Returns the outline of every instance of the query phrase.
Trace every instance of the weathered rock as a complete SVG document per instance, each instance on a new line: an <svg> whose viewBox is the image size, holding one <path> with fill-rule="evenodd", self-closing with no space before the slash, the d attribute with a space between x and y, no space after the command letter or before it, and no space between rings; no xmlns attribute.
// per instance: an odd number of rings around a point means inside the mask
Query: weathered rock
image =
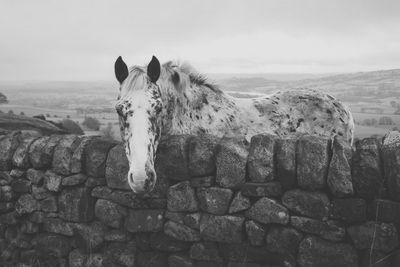
<svg viewBox="0 0 400 267"><path fill-rule="evenodd" d="M276 136L264 134L259 134L261 135L256 135L251 138L250 148L249 150L247 166L249 179L253 182L260 183L271 181L275 179L275 175L274 170L275 166L274 161L274 153L276 141Z"/></svg>
<svg viewBox="0 0 400 267"><path fill-rule="evenodd" d="M93 138L89 140L85 146L85 161L84 159L85 164L86 174L93 177L105 177L106 162L107 156L111 148L117 144L114 142L108 141L101 138Z"/></svg>
<svg viewBox="0 0 400 267"><path fill-rule="evenodd" d="M242 233L242 228L244 221L243 217L232 216L228 215L222 216L218 216L207 214L206 213L202 215L200 222L200 233L201 237L205 240L226 243L237 243L241 242L243 238Z"/></svg>
<svg viewBox="0 0 400 267"><path fill-rule="evenodd" d="M340 226L336 222L332 221L323 222L318 220L304 217L291 216L291 225L298 230L306 233L313 234L317 235L327 240L334 241L339 241L343 240L346 232L344 228Z"/></svg>
<svg viewBox="0 0 400 267"><path fill-rule="evenodd" d="M30 145L29 152L29 157L31 165L36 169L46 169L50 168L52 163L54 150L59 141L63 137L55 135L53 136L47 136L41 137L37 139Z"/></svg>
<svg viewBox="0 0 400 267"><path fill-rule="evenodd" d="M263 226L258 223L254 221L250 220L245 222L245 228L247 236L247 238L252 246L259 246L263 244L264 239L266 231L265 230Z"/></svg>
<svg viewBox="0 0 400 267"><path fill-rule="evenodd" d="M272 252L284 253L288 252L293 255L296 255L300 241L302 240L303 236L302 234L293 228L278 226L273 226L269 231L266 237L266 242L268 250Z"/></svg>
<svg viewBox="0 0 400 267"><path fill-rule="evenodd" d="M16 197L17 196L14 191L13 191L11 186L7 186L7 185L5 186L1 186L0 189L0 201L4 201L6 202L14 200Z"/></svg>
<svg viewBox="0 0 400 267"><path fill-rule="evenodd" d="M382 168L380 160L380 150L378 140L374 138L366 138L355 142L356 150L353 155L352 160L352 176L353 186L356 194L364 198L371 199L375 196L378 196L383 189L383 185Z"/></svg>
<svg viewBox="0 0 400 267"><path fill-rule="evenodd" d="M212 242L200 242L192 245L190 249L190 258L195 260L204 261L221 262L222 264L222 259L218 252L218 248L216 243Z"/></svg>
<svg viewBox="0 0 400 267"><path fill-rule="evenodd" d="M26 174L25 170L17 169L12 169L10 173L10 176L14 178L26 178Z"/></svg>
<svg viewBox="0 0 400 267"><path fill-rule="evenodd" d="M200 209L211 214L222 215L226 213L228 209L232 196L232 192L230 189L226 189L217 187L211 187L209 188L199 188L197 191L197 197L198 195Z"/></svg>
<svg viewBox="0 0 400 267"><path fill-rule="evenodd" d="M52 171L48 170L49 171L46 171L44 179L44 185L46 189L50 191L57 192L61 191L62 187L62 181L63 177L57 174Z"/></svg>
<svg viewBox="0 0 400 267"><path fill-rule="evenodd" d="M193 229L183 224L176 222L169 220L171 221L167 221L164 225L164 233L169 236L178 240L189 242L195 242L200 240L200 235L199 231Z"/></svg>
<svg viewBox="0 0 400 267"><path fill-rule="evenodd" d="M58 199L59 217L67 221L78 222L87 222L93 220L94 210L94 200L90 194L90 189L82 187L78 188L67 188L63 189Z"/></svg>
<svg viewBox="0 0 400 267"><path fill-rule="evenodd" d="M104 236L104 240L114 242L112 241L119 242L125 242L129 239L131 234L124 230L117 229L114 229L107 231Z"/></svg>
<svg viewBox="0 0 400 267"><path fill-rule="evenodd" d="M275 201L266 197L263 197L252 205L250 209L246 211L246 216L251 219L255 220L261 223L267 224L271 223L286 224L289 222L289 213L287 209L283 206Z"/></svg>
<svg viewBox="0 0 400 267"><path fill-rule="evenodd" d="M370 209L369 213L371 218L376 218L380 221L391 223L400 223L400 203L395 201L380 199L374 199L370 204Z"/></svg>
<svg viewBox="0 0 400 267"><path fill-rule="evenodd" d="M72 236L74 235L75 223L65 222L63 220L56 218L45 218L43 222L43 230L50 233L60 234L68 236Z"/></svg>
<svg viewBox="0 0 400 267"><path fill-rule="evenodd" d="M165 218L172 221L182 224L184 224L184 221L185 213L179 212L174 212L166 211L165 214Z"/></svg>
<svg viewBox="0 0 400 267"><path fill-rule="evenodd" d="M365 200L360 198L350 198L348 199L336 199L332 200L331 205L332 218L341 220L347 223L361 222L366 220L366 212L367 208Z"/></svg>
<svg viewBox="0 0 400 267"><path fill-rule="evenodd" d="M110 266L110 264L107 260L103 254L99 253L90 253L87 257L86 261L84 265L86 267L105 267Z"/></svg>
<svg viewBox="0 0 400 267"><path fill-rule="evenodd" d="M40 185L41 185L44 179L45 175L45 173L44 172L40 170L36 170L32 168L30 169L28 169L26 175L28 179L33 183L31 184Z"/></svg>
<svg viewBox="0 0 400 267"><path fill-rule="evenodd" d="M16 149L12 158L12 161L13 165L21 169L27 169L30 167L29 154L29 148L31 144L36 138L32 137L30 138L25 138L21 141Z"/></svg>
<svg viewBox="0 0 400 267"><path fill-rule="evenodd" d="M16 203L15 207L15 211L20 215L31 213L34 211L39 210L39 205L36 199L33 198L32 195L28 194L25 194L21 196Z"/></svg>
<svg viewBox="0 0 400 267"><path fill-rule="evenodd" d="M72 174L71 168L71 164L72 158L74 152L78 147L81 141L81 138L75 135L64 135L57 145L54 150L53 159L52 163L54 172L63 175L67 176Z"/></svg>
<svg viewBox="0 0 400 267"><path fill-rule="evenodd" d="M85 265L84 266L87 256L84 254L78 249L74 249L74 250L70 252L68 257L69 265L71 267L84 267Z"/></svg>
<svg viewBox="0 0 400 267"><path fill-rule="evenodd" d="M177 252L189 249L190 245L190 243L178 240L169 236L162 232L156 232L158 233L153 233L150 238L150 246L154 249L161 251L170 252Z"/></svg>
<svg viewBox="0 0 400 267"><path fill-rule="evenodd" d="M108 200L100 199L99 198L96 202L95 207L95 216L102 222L106 225L107 225L114 228L119 228L122 224L122 222L124 218L127 214L127 210L119 205L115 203Z"/></svg>
<svg viewBox="0 0 400 267"><path fill-rule="evenodd" d="M297 184L296 173L296 144L297 140L294 138L287 138L281 139L281 138L276 140L276 176L278 180L281 184L284 189L288 189L293 188Z"/></svg>
<svg viewBox="0 0 400 267"><path fill-rule="evenodd" d="M224 138L220 143L217 149L216 160L216 181L220 186L228 188L235 188L240 186L245 182L246 168L248 152L247 146L245 145L245 141L237 138Z"/></svg>
<svg viewBox="0 0 400 267"><path fill-rule="evenodd" d="M320 266L329 267L349 267L358 266L358 257L355 249L349 244L335 243L321 239L317 237L309 236L302 240L299 246L299 251L297 259L298 264L303 267L322 267Z"/></svg>
<svg viewBox="0 0 400 267"><path fill-rule="evenodd" d="M163 226L164 212L163 210L130 210L128 217L126 220L126 229L130 232L136 233L139 232L156 232L161 230Z"/></svg>
<svg viewBox="0 0 400 267"><path fill-rule="evenodd" d="M49 196L44 199L40 201L40 209L45 212L57 212L58 210L58 202L56 197L54 196Z"/></svg>
<svg viewBox="0 0 400 267"><path fill-rule="evenodd" d="M337 197L343 197L353 195L353 187L351 173L351 165L350 167L352 153L351 146L347 143L342 140L340 140L336 137L333 142L332 151L332 156L329 167L327 181L328 186L332 194Z"/></svg>
<svg viewBox="0 0 400 267"><path fill-rule="evenodd" d="M198 204L196 198L194 189L190 185L190 181L186 181L175 184L169 188L167 194L167 205L169 211L187 211L192 212L198 210Z"/></svg>
<svg viewBox="0 0 400 267"><path fill-rule="evenodd" d="M104 178L88 177L86 181L85 182L85 186L91 188L98 186L102 186L106 185L106 179Z"/></svg>
<svg viewBox="0 0 400 267"><path fill-rule="evenodd" d="M83 174L79 173L81 174L76 174L71 176L65 177L62 180L62 186L71 186L78 185L83 183L87 180L87 176Z"/></svg>
<svg viewBox="0 0 400 267"><path fill-rule="evenodd" d="M370 221L362 224L348 227L347 231L353 241L356 248L359 249L367 249L372 248L376 250L388 252L394 249L398 244L398 235L396 227L392 224L382 223L377 223Z"/></svg>
<svg viewBox="0 0 400 267"><path fill-rule="evenodd" d="M297 177L298 185L302 188L310 190L315 190L324 188L326 184L326 180L328 171L329 159L329 140L320 137L310 136L303 136L298 140L297 151L298 155L302 156L297 158Z"/></svg>
<svg viewBox="0 0 400 267"><path fill-rule="evenodd" d="M187 180L191 177L188 170L188 142L192 137L189 135L173 135L164 138L160 141L157 152L155 163L156 172L159 178L165 178L182 181Z"/></svg>
<svg viewBox="0 0 400 267"><path fill-rule="evenodd" d="M136 254L136 246L135 242L128 242L130 243L120 244L114 243L107 247L107 253L106 253L111 260L116 263L120 266L127 266L125 267L135 266Z"/></svg>
<svg viewBox="0 0 400 267"><path fill-rule="evenodd" d="M0 137L0 170L6 171L7 170L11 170L12 166L12 161L13 155L19 145L20 139L20 134L17 132L13 132L13 133L3 136Z"/></svg>
<svg viewBox="0 0 400 267"><path fill-rule="evenodd" d="M118 189L123 189L130 190L130 186L129 186L127 177L129 169L129 163L126 154L125 149L123 143L112 148L109 153L107 158L105 175L108 187Z"/></svg>
<svg viewBox="0 0 400 267"><path fill-rule="evenodd" d="M192 260L190 260L190 258L183 254L173 254L168 257L168 266L181 267L191 267L195 266Z"/></svg>
<svg viewBox="0 0 400 267"><path fill-rule="evenodd" d="M11 182L11 186L13 190L14 191L20 193L30 193L31 191L31 183L29 180L23 179L17 179Z"/></svg>
<svg viewBox="0 0 400 267"><path fill-rule="evenodd" d="M13 177L10 175L8 171L0 171L0 186L8 185L13 181Z"/></svg>
<svg viewBox="0 0 400 267"><path fill-rule="evenodd" d="M266 183L246 183L241 187L241 191L244 196L257 197L277 197L282 195L282 188L279 182L270 182Z"/></svg>
<svg viewBox="0 0 400 267"><path fill-rule="evenodd" d="M211 175L214 174L216 169L215 164L215 153L216 147L218 140L215 136L205 135L201 135L199 136L193 136L188 142L188 167L190 175L195 177Z"/></svg>
<svg viewBox="0 0 400 267"><path fill-rule="evenodd" d="M35 243L36 250L41 252L44 255L50 255L61 258L67 256L71 249L71 240L66 237L60 235L52 234L39 234L41 235L37 236L34 243Z"/></svg>
<svg viewBox="0 0 400 267"><path fill-rule="evenodd" d="M74 236L77 241L77 247L86 252L90 252L91 253L97 251L104 241L104 229L103 225L99 222L95 221L89 225L79 224L77 224L75 229Z"/></svg>
<svg viewBox="0 0 400 267"><path fill-rule="evenodd" d="M382 149L384 160L384 169L385 179L387 183L389 194L392 199L396 201L400 201L400 163L399 165L400 159L400 134L396 131L392 131L387 134L384 138Z"/></svg>
<svg viewBox="0 0 400 267"><path fill-rule="evenodd" d="M243 196L241 192L237 192L232 201L229 209L229 213L234 213L245 210L249 209L251 205L250 200L246 197Z"/></svg>
<svg viewBox="0 0 400 267"><path fill-rule="evenodd" d="M298 189L286 191L282 198L282 204L290 210L290 211L298 213L302 215L314 218L321 219L326 219L329 215L330 209L330 204L329 199L325 193L317 192L310 192Z"/></svg>
<svg viewBox="0 0 400 267"><path fill-rule="evenodd" d="M70 169L71 173L80 173L84 171L83 166L84 168L85 158L85 148L89 141L97 137L91 136L80 136L80 142L78 146L73 153L70 162Z"/></svg>
<svg viewBox="0 0 400 267"><path fill-rule="evenodd" d="M184 224L194 229L195 229L199 230L200 226L200 222L201 214L199 213L192 213L190 214L186 214L183 218L183 220Z"/></svg>
<svg viewBox="0 0 400 267"><path fill-rule="evenodd" d="M214 185L215 181L215 177L213 176L208 176L204 177L200 177L192 178L190 181L191 186L195 188L202 187L209 187Z"/></svg>
<svg viewBox="0 0 400 267"><path fill-rule="evenodd" d="M51 194L47 189L43 187L39 187L35 185L32 185L32 195L35 199L40 200L44 199L51 196Z"/></svg>

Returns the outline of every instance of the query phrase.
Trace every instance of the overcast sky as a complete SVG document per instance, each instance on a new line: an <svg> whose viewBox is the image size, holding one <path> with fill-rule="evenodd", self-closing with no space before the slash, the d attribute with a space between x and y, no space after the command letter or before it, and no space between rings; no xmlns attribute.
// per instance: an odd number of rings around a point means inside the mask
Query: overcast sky
<svg viewBox="0 0 400 267"><path fill-rule="evenodd" d="M127 1L119 0L63 0L0 0L0 80L114 80L113 63L120 54L129 66L147 64L153 54L163 62L173 59L188 61L198 70L208 73L313 73L363 71L382 69L400 68L400 0L279 0L241 1L199 0Z"/></svg>

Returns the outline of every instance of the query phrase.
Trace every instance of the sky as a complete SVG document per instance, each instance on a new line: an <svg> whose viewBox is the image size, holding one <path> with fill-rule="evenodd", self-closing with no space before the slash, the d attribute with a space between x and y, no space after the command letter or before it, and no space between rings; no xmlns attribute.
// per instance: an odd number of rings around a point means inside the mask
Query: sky
<svg viewBox="0 0 400 267"><path fill-rule="evenodd" d="M154 54L162 62L173 60L187 61L201 72L208 73L337 73L400 68L400 0L242 0L165 0L161 1L111 0L70 0L66 1L46 0L0 0L0 80L114 80L113 64L116 58L121 55L128 65L146 65Z"/></svg>

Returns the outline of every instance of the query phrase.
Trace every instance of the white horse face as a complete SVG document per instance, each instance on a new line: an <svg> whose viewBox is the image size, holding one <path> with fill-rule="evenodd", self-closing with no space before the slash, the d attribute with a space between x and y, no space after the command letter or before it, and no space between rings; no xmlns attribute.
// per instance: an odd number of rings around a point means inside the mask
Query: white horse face
<svg viewBox="0 0 400 267"><path fill-rule="evenodd" d="M131 188L135 193L140 194L149 192L153 189L156 182L156 173L154 167L155 154L160 136L161 128L159 124L162 105L159 87L156 82L160 75L160 65L157 59L154 57L147 67L147 76L143 69L134 69L129 73L127 66L119 56L115 64L115 72L117 79L120 83L120 90L116 108L118 114L122 139L124 143L126 153L129 163L128 182Z"/></svg>

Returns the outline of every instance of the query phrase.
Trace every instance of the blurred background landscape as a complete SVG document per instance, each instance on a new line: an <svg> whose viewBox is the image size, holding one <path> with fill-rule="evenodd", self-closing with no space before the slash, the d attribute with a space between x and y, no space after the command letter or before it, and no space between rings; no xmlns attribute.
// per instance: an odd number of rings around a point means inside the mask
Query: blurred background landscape
<svg viewBox="0 0 400 267"><path fill-rule="evenodd" d="M282 90L294 88L314 88L330 94L341 100L350 108L356 123L355 137L383 136L387 131L400 129L400 69L340 74L218 74L208 74L211 80L227 93L235 97L247 98L256 97ZM102 135L110 139L120 140L118 120L114 107L118 86L117 82L105 81L90 82L33 81L0 82L0 103L0 112L31 117L38 116L45 120L57 123L73 129L68 129L79 133L79 127L83 133L90 135Z"/></svg>

